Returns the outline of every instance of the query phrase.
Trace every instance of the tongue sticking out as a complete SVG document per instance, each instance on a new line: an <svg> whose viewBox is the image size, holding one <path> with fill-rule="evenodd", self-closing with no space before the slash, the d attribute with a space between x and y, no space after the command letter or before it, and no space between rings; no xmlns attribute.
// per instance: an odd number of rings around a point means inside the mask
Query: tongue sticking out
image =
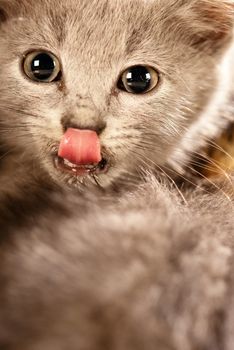
<svg viewBox="0 0 234 350"><path fill-rule="evenodd" d="M101 161L101 151L100 142L97 133L91 130L84 130L69 128L64 135L62 139L60 144L58 153L59 157L63 158L67 160L76 165L83 165L96 164Z"/></svg>

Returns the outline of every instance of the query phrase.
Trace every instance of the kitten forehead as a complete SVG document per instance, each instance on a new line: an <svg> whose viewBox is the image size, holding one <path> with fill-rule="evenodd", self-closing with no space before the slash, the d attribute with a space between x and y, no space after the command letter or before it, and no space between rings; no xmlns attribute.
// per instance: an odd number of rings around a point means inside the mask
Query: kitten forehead
<svg viewBox="0 0 234 350"><path fill-rule="evenodd" d="M64 41L67 37L70 40L77 40L81 34L84 41L91 36L95 39L103 41L109 40L109 45L112 38L118 40L118 42L125 42L127 46L131 42L132 32L139 32L145 36L152 33L152 26L157 24L156 15L160 19L159 11L151 11L151 5L159 4L159 1L131 0L107 0L103 1L95 0L67 0L66 2L58 3L53 0L39 0L35 2L28 0L16 0L8 2L0 0L0 4L12 4L11 9L15 10L19 4L19 7L15 12L14 17L20 18L24 17L26 22L32 21L37 24L39 30L34 32L36 36L44 35L45 30L52 32L48 39L52 39L52 36L56 37L58 42ZM143 27L145 32L143 33L138 30ZM42 31L43 25L46 29Z"/></svg>
<svg viewBox="0 0 234 350"><path fill-rule="evenodd" d="M56 49L66 45L68 49L74 48L73 53L86 55L94 57L95 53L99 59L102 54L108 63L112 54L117 61L123 54L131 56L133 52L143 52L155 57L153 61L157 60L158 53L161 49L162 56L165 56L164 48L170 51L170 46L174 46L175 41L191 45L205 42L207 48L211 46L211 42L221 42L230 32L233 22L232 0L175 0L88 0L68 0L57 3L57 0L39 0L35 1L29 0L0 0L0 18L7 18L6 14L1 12L1 8L5 8L8 15L12 13L15 19L25 18L25 23L21 20L22 26L26 27L21 34L28 32L29 42L32 38L31 46L37 41L38 46ZM24 37L19 42L24 43ZM36 26L37 30L32 29Z"/></svg>
<svg viewBox="0 0 234 350"><path fill-rule="evenodd" d="M153 61L158 60L158 54L161 50L161 55L167 57L168 53L165 54L165 49L170 51L176 41L190 45L194 42L207 42L207 48L215 40L224 38L230 31L233 21L233 12L230 6L234 2L230 0L206 0L105 0L68 0L57 3L57 0L39 0L35 1L29 0L0 0L0 11L3 6L9 13L13 11L14 18L25 18L25 21L19 21L26 28L22 30L22 35L27 32L29 43L32 38L31 47L36 41L40 47L47 47L52 50L65 45L70 52L72 46L74 54L92 57L96 55L103 61L110 62L111 56L115 56L115 61L127 54L131 57L133 53L137 51L136 55L143 52L154 56ZM20 43L25 44L25 40L23 36ZM37 30L32 29L36 26Z"/></svg>
<svg viewBox="0 0 234 350"><path fill-rule="evenodd" d="M96 0L68 0L65 2L59 3L55 0L38 0L37 2L30 0L0 0L0 7L18 7L28 9L32 12L35 7L36 9L38 4L42 7L47 8L49 7L55 10L62 7L65 7L69 9L73 8L92 8L95 13L97 7L102 7L104 8L109 6L117 11L119 6L121 9L122 7L132 9L137 5L138 6L144 5L144 7L155 5L161 8L165 8L170 9L173 5L173 8L193 6L194 5L206 6L222 8L227 7L232 7L233 11L234 1L232 0L166 0L118 0L102 0L104 1Z"/></svg>
<svg viewBox="0 0 234 350"><path fill-rule="evenodd" d="M69 0L58 3L56 0L40 0L36 1L28 0L0 0L0 8L7 8L9 12L10 9L22 12L28 15L39 14L44 13L48 18L57 16L57 20L62 20L60 16L68 15L71 21L74 21L76 16L80 19L80 15L84 15L86 20L90 17L101 20L109 18L112 21L121 20L123 23L126 22L136 23L137 21L141 21L153 19L156 26L158 20L175 15L181 10L187 13L190 9L201 16L210 17L214 16L214 20L219 21L225 21L226 15L233 16L234 4L234 0L161 0L102 0Z"/></svg>

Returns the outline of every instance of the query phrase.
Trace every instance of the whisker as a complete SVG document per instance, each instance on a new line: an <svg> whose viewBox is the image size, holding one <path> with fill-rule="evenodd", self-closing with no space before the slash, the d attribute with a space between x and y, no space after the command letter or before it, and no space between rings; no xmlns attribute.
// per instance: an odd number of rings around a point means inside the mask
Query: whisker
<svg viewBox="0 0 234 350"><path fill-rule="evenodd" d="M4 153L0 158L0 160L4 160L2 159L7 158L5 157L11 154L14 153L14 152L16 148L17 147L13 148Z"/></svg>
<svg viewBox="0 0 234 350"><path fill-rule="evenodd" d="M220 145L214 142L210 141L209 144L215 149L226 155L226 156L230 158L231 161L234 161L234 157L229 153Z"/></svg>
<svg viewBox="0 0 234 350"><path fill-rule="evenodd" d="M103 190L103 188L99 182L98 177L97 175L96 177L96 175L92 173L91 176L98 187Z"/></svg>
<svg viewBox="0 0 234 350"><path fill-rule="evenodd" d="M137 152L135 151L137 150L129 150L131 153L138 156L138 160L141 160L139 161L144 163L143 164L147 165L148 168L149 164L146 161L150 162L154 166L162 172L175 187L183 201L187 206L188 204L184 196L179 188L175 182L160 166L144 155Z"/></svg>
<svg viewBox="0 0 234 350"><path fill-rule="evenodd" d="M1 105L1 109L2 109L5 111L3 112L8 111L13 112L24 115L37 118L43 118L43 116L39 114L36 114L30 111L30 112L16 108L9 106L4 106L2 107Z"/></svg>
<svg viewBox="0 0 234 350"><path fill-rule="evenodd" d="M230 175L222 168L218 162L211 158L205 155L201 154L197 152L193 152L198 160L204 161L204 159L207 163L204 165L198 161L197 162L194 160L190 161L189 163L204 170L206 170L206 169L218 174L221 173L230 181ZM208 165L209 163L210 165L210 166ZM211 166L212 164L213 166L213 167ZM216 167L216 171L215 169Z"/></svg>
<svg viewBox="0 0 234 350"><path fill-rule="evenodd" d="M229 196L213 181L209 178L198 171L190 166L188 164L184 163L184 167L188 169L193 172L194 172L200 176L214 187L224 195L228 200L229 201L231 202L231 200Z"/></svg>

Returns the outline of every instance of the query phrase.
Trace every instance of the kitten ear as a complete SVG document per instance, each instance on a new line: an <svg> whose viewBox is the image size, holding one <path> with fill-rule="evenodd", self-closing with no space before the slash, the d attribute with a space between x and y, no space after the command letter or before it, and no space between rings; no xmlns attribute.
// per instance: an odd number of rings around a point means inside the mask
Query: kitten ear
<svg viewBox="0 0 234 350"><path fill-rule="evenodd" d="M224 46L224 44L230 42L233 35L234 19L234 0L194 0L192 6L192 10L194 14L194 19L192 25L194 32L195 36L194 45L200 45L207 46L207 48L212 48L216 50L219 48Z"/></svg>
<svg viewBox="0 0 234 350"><path fill-rule="evenodd" d="M3 8L1 1L0 3L0 24L6 21L7 19L7 14L4 7Z"/></svg>
<svg viewBox="0 0 234 350"><path fill-rule="evenodd" d="M6 22L10 15L16 7L15 0L0 0L0 25L5 22Z"/></svg>

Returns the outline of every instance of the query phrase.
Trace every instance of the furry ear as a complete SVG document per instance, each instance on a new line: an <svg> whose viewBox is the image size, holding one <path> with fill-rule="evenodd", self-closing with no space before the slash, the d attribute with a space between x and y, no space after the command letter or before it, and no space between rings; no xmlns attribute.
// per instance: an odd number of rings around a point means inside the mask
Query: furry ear
<svg viewBox="0 0 234 350"><path fill-rule="evenodd" d="M194 6L194 10L201 20L201 33L206 34L206 39L220 40L224 39L232 34L233 25L234 21L234 0L197 0Z"/></svg>
<svg viewBox="0 0 234 350"><path fill-rule="evenodd" d="M0 0L0 25L7 20L12 12L15 12L16 8L16 4L15 0Z"/></svg>
<svg viewBox="0 0 234 350"><path fill-rule="evenodd" d="M204 49L216 51L224 46L229 43L233 35L234 19L234 0L181 0L180 4L184 4L180 8L180 17L184 23L186 23L192 33L192 42L193 46L203 46Z"/></svg>
<svg viewBox="0 0 234 350"><path fill-rule="evenodd" d="M7 19L7 14L3 6L2 5L1 1L0 3L0 24L6 21Z"/></svg>

